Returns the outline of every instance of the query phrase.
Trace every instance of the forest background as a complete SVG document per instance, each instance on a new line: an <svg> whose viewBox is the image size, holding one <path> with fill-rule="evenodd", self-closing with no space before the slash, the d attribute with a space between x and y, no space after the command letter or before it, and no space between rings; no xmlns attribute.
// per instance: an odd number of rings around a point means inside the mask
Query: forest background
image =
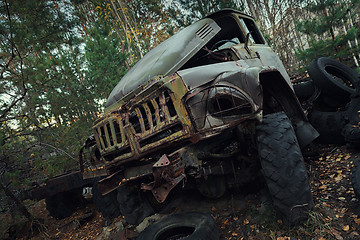
<svg viewBox="0 0 360 240"><path fill-rule="evenodd" d="M280 56L290 76L300 75L305 76L306 67L315 57L326 56L335 58L359 71L360 51L359 45L360 37L360 0L178 0L37 0L0 0L0 212L9 211L9 202L2 190L6 189L18 194L23 189L41 183L46 178L78 168L77 156L79 150L86 139L91 134L93 121L101 114L107 97L112 89L133 65L151 49L181 29L195 21L217 10L225 8L232 8L254 16L268 43Z"/></svg>

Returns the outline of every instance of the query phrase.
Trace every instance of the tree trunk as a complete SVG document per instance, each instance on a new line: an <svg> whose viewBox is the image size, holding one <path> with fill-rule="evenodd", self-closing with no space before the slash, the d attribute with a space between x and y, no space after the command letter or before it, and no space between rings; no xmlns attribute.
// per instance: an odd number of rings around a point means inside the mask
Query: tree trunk
<svg viewBox="0 0 360 240"><path fill-rule="evenodd" d="M26 207L18 197L14 195L10 189L6 186L2 185L4 184L0 182L0 190L2 190L4 191L6 196L10 198L15 203L18 208L19 211L30 221L34 220L33 219L33 217L27 209Z"/></svg>

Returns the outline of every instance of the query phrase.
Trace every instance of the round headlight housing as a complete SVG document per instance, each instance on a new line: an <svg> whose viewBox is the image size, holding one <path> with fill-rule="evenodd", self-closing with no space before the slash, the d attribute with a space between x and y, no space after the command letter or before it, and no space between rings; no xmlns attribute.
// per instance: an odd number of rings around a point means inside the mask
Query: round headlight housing
<svg viewBox="0 0 360 240"><path fill-rule="evenodd" d="M208 101L207 108L208 106L208 111L213 117L220 118L250 114L253 113L253 108L250 102L246 96L239 90L231 86L217 85L209 90Z"/></svg>

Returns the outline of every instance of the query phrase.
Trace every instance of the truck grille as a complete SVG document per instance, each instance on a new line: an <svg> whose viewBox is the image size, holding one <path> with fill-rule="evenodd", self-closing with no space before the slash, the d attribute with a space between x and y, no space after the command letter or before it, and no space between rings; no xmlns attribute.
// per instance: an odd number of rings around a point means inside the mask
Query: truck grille
<svg viewBox="0 0 360 240"><path fill-rule="evenodd" d="M96 122L94 127L95 137L101 152L107 161L126 159L135 155L139 155L160 145L181 137L188 132L183 126L180 121L174 103L174 96L167 91L163 91L156 97L152 98L145 102L137 105L129 112L121 112L115 111Z"/></svg>

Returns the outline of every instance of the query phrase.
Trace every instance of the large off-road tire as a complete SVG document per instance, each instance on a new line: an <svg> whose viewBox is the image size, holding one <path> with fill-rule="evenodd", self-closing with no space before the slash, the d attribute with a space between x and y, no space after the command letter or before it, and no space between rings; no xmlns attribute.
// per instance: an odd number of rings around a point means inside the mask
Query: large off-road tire
<svg viewBox="0 0 360 240"><path fill-rule="evenodd" d="M82 190L80 187L79 189L75 189L70 191L65 192L61 192L55 195L49 197L45 199L46 204L46 208L51 216L52 216L57 219L62 219L71 216L77 207L79 207L85 204L85 201L82 196Z"/></svg>
<svg viewBox="0 0 360 240"><path fill-rule="evenodd" d="M307 219L308 215L308 211L314 207L313 199L303 158L293 127L288 117L282 111L264 116L262 125L257 126L257 144L259 156L265 180L272 198L274 207L289 225L294 225L303 220Z"/></svg>
<svg viewBox="0 0 360 240"><path fill-rule="evenodd" d="M147 217L155 213L154 209L151 205L149 201L143 193L139 186L135 185L134 186L128 185L123 185L118 188L117 193L117 199L119 206L120 211L125 218L128 223L132 225L137 225L143 221Z"/></svg>
<svg viewBox="0 0 360 240"><path fill-rule="evenodd" d="M355 86L359 80L359 74L357 73L349 67L345 65L340 62L330 58L325 57L321 57L312 61L308 68L309 75L316 85L321 89L323 93L328 95L337 100L341 104L345 104L350 101L350 95L356 93Z"/></svg>
<svg viewBox="0 0 360 240"><path fill-rule="evenodd" d="M105 195L102 195L98 187L97 182L95 182L92 189L93 195L93 201L95 205L97 210L101 213L103 217L107 219L111 219L115 218L120 215L119 203L117 201L117 191L114 191L109 193Z"/></svg>
<svg viewBox="0 0 360 240"><path fill-rule="evenodd" d="M192 212L190 213L181 213L172 215L157 222L149 226L138 236L137 240L157 240L169 239L204 240L219 240L219 234L216 223L211 215L204 213Z"/></svg>
<svg viewBox="0 0 360 240"><path fill-rule="evenodd" d="M320 133L320 136L315 140L321 143L333 143L342 144L346 142L342 134L342 130L345 125L345 112L341 111L342 112L322 112L314 110L309 113L308 118L313 127Z"/></svg>

